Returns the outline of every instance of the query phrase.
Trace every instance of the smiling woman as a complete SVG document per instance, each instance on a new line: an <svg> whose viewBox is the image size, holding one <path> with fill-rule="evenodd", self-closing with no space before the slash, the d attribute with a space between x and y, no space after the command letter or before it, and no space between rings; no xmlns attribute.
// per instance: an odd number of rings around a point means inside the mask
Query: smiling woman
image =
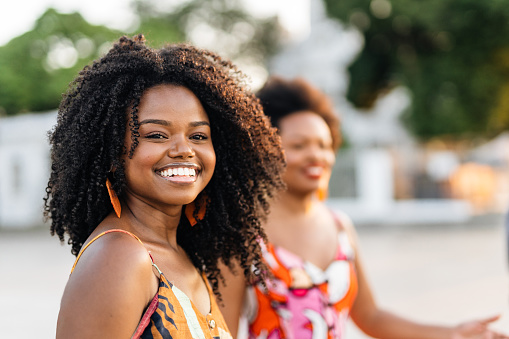
<svg viewBox="0 0 509 339"><path fill-rule="evenodd" d="M51 221L51 231L63 241L67 237L77 258L62 298L57 328L57 338L153 338L230 338L229 332L211 291L218 293L219 266L239 262L246 279L253 279L254 272L265 272L259 240L265 237L260 225L268 211L268 200L283 186L280 174L284 163L277 134L264 115L256 97L243 87L242 76L231 63L210 52L183 44L167 46L158 50L147 48L141 35L131 39L124 37L101 59L84 68L72 84L60 105L57 125L49 136L52 147L52 170L47 189L45 213Z"/></svg>
<svg viewBox="0 0 509 339"><path fill-rule="evenodd" d="M161 84L148 89L142 96L138 107L139 129L139 143L132 158L125 157L125 169L126 179L129 184L126 188L126 200L133 196L139 197L152 206L164 211L166 205L182 205L191 203L206 186L212 177L216 160L212 141L210 124L208 116L196 95L190 90L184 87L167 84ZM132 137L132 133L126 133L126 140L127 144Z"/></svg>
<svg viewBox="0 0 509 339"><path fill-rule="evenodd" d="M419 324L384 310L376 303L361 261L354 228L348 217L342 213L331 211L322 201L325 195L319 192L326 189L340 141L339 124L329 97L302 79L288 80L272 76L258 93L265 111L279 131L287 160L287 169L283 178L288 188L272 202L272 211L264 225L268 238L262 254L274 279L264 285L260 279L247 287L243 276L229 276L224 287L224 303L222 309L229 327L236 335L241 311L248 323L248 338L294 338L305 339L326 338L345 339L346 324L350 316L359 328L371 337L386 339L443 339L509 338L488 328L489 324L497 320L498 316L467 322L451 327Z"/></svg>

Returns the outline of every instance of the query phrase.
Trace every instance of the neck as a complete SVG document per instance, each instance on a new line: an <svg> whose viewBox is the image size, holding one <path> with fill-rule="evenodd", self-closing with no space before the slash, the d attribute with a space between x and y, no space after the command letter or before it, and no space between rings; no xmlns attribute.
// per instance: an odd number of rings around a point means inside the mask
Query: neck
<svg viewBox="0 0 509 339"><path fill-rule="evenodd" d="M176 238L178 225L180 221L182 206L171 206L164 210L158 209L146 202L130 195L126 194L122 208L121 218L125 220L129 226L144 242L169 246L176 248L178 247Z"/></svg>
<svg viewBox="0 0 509 339"><path fill-rule="evenodd" d="M277 206L278 207L274 206L274 210L277 209L283 209L290 213L294 215L307 215L311 213L317 201L313 193L307 194L298 194L293 192L285 191L279 195L279 197L276 202Z"/></svg>

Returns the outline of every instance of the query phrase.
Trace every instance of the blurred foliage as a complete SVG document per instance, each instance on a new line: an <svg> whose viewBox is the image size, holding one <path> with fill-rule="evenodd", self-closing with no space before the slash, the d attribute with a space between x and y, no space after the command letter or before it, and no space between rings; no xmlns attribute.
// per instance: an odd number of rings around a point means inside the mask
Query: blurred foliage
<svg viewBox="0 0 509 339"><path fill-rule="evenodd" d="M371 107L379 95L398 85L403 85L409 88L412 94L412 107L403 118L415 135L424 140L444 136L459 138L478 136L491 136L509 128L509 2L502 0L479 1L475 0L390 0L325 0L329 15L338 18L345 23L357 27L364 36L365 44L358 58L349 68L351 80L347 98L358 107L365 108Z"/></svg>
<svg viewBox="0 0 509 339"><path fill-rule="evenodd" d="M193 35L206 37L202 47L209 48L233 59L243 59L248 63L264 64L266 59L276 48L279 29L275 18L257 19L244 12L237 0L194 0L180 1L180 6L163 9L161 2L149 0L136 0L132 3L139 18L139 24L135 32L128 33L90 24L78 13L63 14L49 8L35 23L33 30L13 39L5 45L0 47L0 109L0 115L13 115L25 112L39 112L57 108L62 96L71 81L84 66L104 54L119 37L124 34L131 36L138 33L144 33L150 46L159 47L165 43L192 40Z"/></svg>
<svg viewBox="0 0 509 339"><path fill-rule="evenodd" d="M118 37L119 33L101 26L94 26L87 23L80 14L61 14L52 9L48 9L36 22L33 30L13 39L5 45L0 47L0 109L4 114L11 115L21 112L50 110L58 107L62 94L67 88L68 84L91 59L96 58L111 40Z"/></svg>
<svg viewBox="0 0 509 339"><path fill-rule="evenodd" d="M161 11L160 0L135 0L136 10L143 23L158 20L164 22L172 22L184 32L187 40L192 42L203 48L207 48L236 61L242 60L252 64L264 65L269 57L276 51L282 36L282 31L275 16L264 18L257 18L246 12L240 0L179 0L173 8ZM150 38L151 30L142 31Z"/></svg>

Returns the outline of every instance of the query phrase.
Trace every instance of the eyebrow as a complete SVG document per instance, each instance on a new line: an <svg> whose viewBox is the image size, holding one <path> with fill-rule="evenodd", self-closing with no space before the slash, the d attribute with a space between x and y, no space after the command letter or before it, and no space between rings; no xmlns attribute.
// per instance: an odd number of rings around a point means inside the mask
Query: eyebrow
<svg viewBox="0 0 509 339"><path fill-rule="evenodd" d="M155 124L159 125L168 126L172 124L168 121L159 119L145 119L139 123L140 126L146 124Z"/></svg>
<svg viewBox="0 0 509 339"><path fill-rule="evenodd" d="M204 126L209 126L210 128L210 123L206 121L196 121L189 124L193 127Z"/></svg>
<svg viewBox="0 0 509 339"><path fill-rule="evenodd" d="M154 124L166 126L170 126L173 124L169 121L160 119L145 119L139 123L140 126L146 124ZM206 121L194 121L196 122L191 122L190 125L192 127L205 126L209 126L210 128L210 124Z"/></svg>

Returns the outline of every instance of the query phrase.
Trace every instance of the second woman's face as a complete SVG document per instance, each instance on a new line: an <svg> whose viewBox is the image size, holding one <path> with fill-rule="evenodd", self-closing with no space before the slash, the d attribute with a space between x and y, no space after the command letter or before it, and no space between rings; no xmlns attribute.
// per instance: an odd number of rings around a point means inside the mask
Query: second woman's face
<svg viewBox="0 0 509 339"><path fill-rule="evenodd" d="M329 127L323 119L318 115L309 111L303 111L294 113L283 118L279 123L279 130L285 155L286 155L287 167L283 177L288 189L288 193L303 194L310 194L314 192L323 185L328 183L335 160L335 156L332 139Z"/></svg>
<svg viewBox="0 0 509 339"><path fill-rule="evenodd" d="M141 98L138 108L139 133L138 144L131 159L126 156L125 163L127 186L126 193L149 204L154 207L159 208L170 205L181 205L191 203L208 183L213 175L216 159L211 137L211 132L209 119L199 100L192 91L184 87L165 84L152 87L145 91ZM131 132L126 133L126 144L130 149L131 141Z"/></svg>

